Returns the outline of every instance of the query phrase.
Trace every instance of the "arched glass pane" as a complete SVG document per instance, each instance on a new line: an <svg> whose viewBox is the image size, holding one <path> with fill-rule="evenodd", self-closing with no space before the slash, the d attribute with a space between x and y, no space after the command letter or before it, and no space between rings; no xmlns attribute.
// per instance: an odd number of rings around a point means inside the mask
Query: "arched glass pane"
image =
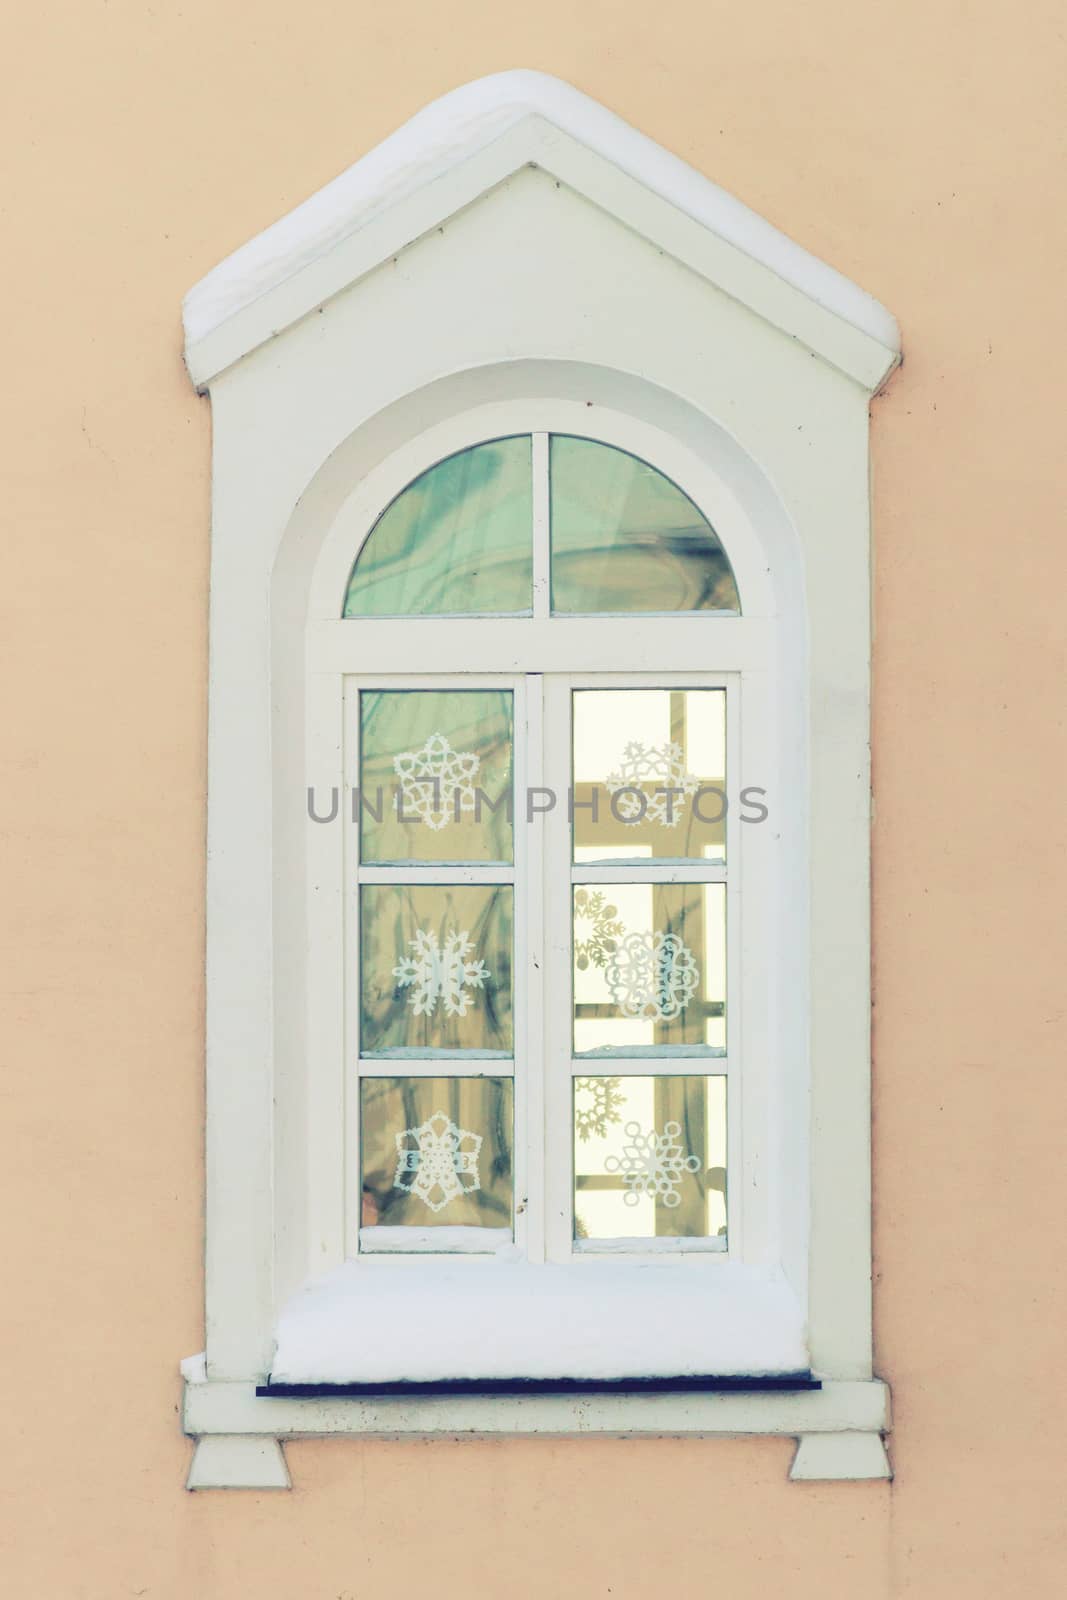
<svg viewBox="0 0 1067 1600"><path fill-rule="evenodd" d="M532 521L531 442L529 435L486 442L448 457L415 479L382 513L361 550L348 581L344 617L529 612L532 602Z"/></svg>
<svg viewBox="0 0 1067 1600"><path fill-rule="evenodd" d="M552 610L573 613L605 612L740 611L740 603L729 560L713 528L693 503L675 484L644 462L614 447L571 436L552 436L550 450L551 482Z"/></svg>

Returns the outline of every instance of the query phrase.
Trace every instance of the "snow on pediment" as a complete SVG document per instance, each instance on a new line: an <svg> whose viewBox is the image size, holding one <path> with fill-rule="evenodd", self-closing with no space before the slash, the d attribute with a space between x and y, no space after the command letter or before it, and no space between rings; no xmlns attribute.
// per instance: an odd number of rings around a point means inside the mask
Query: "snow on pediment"
<svg viewBox="0 0 1067 1600"><path fill-rule="evenodd" d="M799 246L699 172L572 86L543 73L516 69L476 80L434 101L318 193L228 257L189 292L184 303L187 363L198 387L345 288L523 166L541 166L720 287L873 391L899 359L899 333L893 316L862 289Z"/></svg>

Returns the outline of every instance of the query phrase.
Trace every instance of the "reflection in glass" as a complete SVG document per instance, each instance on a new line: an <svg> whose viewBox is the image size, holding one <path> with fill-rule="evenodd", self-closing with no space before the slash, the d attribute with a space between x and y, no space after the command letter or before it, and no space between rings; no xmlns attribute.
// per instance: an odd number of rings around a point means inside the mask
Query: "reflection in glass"
<svg viewBox="0 0 1067 1600"><path fill-rule="evenodd" d="M512 1228L513 1083L509 1078L393 1077L361 1080L362 1227L385 1226Z"/></svg>
<svg viewBox="0 0 1067 1600"><path fill-rule="evenodd" d="M512 696L509 691L365 691L361 693L360 785L361 858L367 862L438 861L512 861L511 790Z"/></svg>
<svg viewBox="0 0 1067 1600"><path fill-rule="evenodd" d="M645 1054L687 1049L725 1050L725 886L721 884L616 884L575 886L573 893L574 1045L576 1054Z"/></svg>
<svg viewBox="0 0 1067 1600"><path fill-rule="evenodd" d="M360 894L361 918L362 1054L406 1050L426 1055L455 1052L512 1054L512 886L418 885L363 885Z"/></svg>
<svg viewBox="0 0 1067 1600"><path fill-rule="evenodd" d="M625 1077L581 1077L574 1079L574 1223L576 1239L583 1241L665 1238L726 1238L726 1078L689 1076Z"/></svg>
<svg viewBox="0 0 1067 1600"><path fill-rule="evenodd" d="M580 690L573 694L574 860L578 862L628 858L676 858L725 861L725 690L661 690Z"/></svg>
<svg viewBox="0 0 1067 1600"><path fill-rule="evenodd" d="M380 516L358 556L348 583L344 617L523 612L532 604L532 530L531 441L527 435L483 443L445 459L415 479Z"/></svg>
<svg viewBox="0 0 1067 1600"><path fill-rule="evenodd" d="M739 599L731 567L716 533L701 512L676 485L641 460L613 447L571 436L553 436L550 443L551 492L552 605L557 612L659 612L712 610L740 611Z"/></svg>

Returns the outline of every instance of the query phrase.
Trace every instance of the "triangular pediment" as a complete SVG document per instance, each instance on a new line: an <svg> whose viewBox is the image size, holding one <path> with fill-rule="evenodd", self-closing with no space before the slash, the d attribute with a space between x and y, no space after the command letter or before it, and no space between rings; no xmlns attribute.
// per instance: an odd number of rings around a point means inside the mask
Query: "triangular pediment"
<svg viewBox="0 0 1067 1600"><path fill-rule="evenodd" d="M302 318L520 170L538 166L666 253L873 392L899 359L899 335L893 315L856 285L796 244L700 173L572 86L544 74L519 70L476 80L431 104L318 193L226 259L188 293L184 306L187 364L197 387L206 388L219 373Z"/></svg>

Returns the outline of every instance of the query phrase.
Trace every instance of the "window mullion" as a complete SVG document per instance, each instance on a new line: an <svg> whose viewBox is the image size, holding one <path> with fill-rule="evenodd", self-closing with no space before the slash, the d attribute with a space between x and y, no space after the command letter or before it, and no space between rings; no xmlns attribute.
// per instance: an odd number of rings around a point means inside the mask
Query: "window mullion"
<svg viewBox="0 0 1067 1600"><path fill-rule="evenodd" d="M521 1029L515 1030L516 1116L515 1139L516 1181L516 1239L532 1263L545 1260L545 948L544 855L541 826L527 823L526 795L545 785L543 680L539 674L528 674L522 687L521 712L516 718L515 847L516 912L515 927L516 998L520 1001Z"/></svg>
<svg viewBox="0 0 1067 1600"><path fill-rule="evenodd" d="M545 1204L546 1248L549 1260L569 1261L572 1251L571 1146L572 1142L571 941L570 828L568 805L571 771L570 679L557 674L544 679L544 783L556 800L538 826L542 834L545 932L544 949L544 1044L546 1200Z"/></svg>
<svg viewBox="0 0 1067 1600"><path fill-rule="evenodd" d="M549 617L551 610L550 557L550 519L549 434L535 432L532 436L532 526L533 616L539 620Z"/></svg>

